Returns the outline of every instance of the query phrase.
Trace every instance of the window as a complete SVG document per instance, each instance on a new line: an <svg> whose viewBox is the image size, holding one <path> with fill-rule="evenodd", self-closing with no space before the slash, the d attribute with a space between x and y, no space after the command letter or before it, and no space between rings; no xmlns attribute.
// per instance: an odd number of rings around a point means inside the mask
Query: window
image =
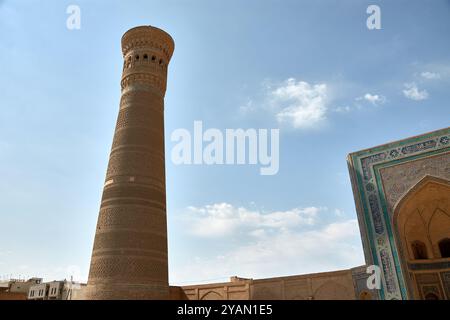
<svg viewBox="0 0 450 320"><path fill-rule="evenodd" d="M139 61L139 57L140 59L139 55L136 55L135 58L136 61Z"/></svg>
<svg viewBox="0 0 450 320"><path fill-rule="evenodd" d="M439 298L436 294L432 293L427 293L425 296L425 300L439 300Z"/></svg>
<svg viewBox="0 0 450 320"><path fill-rule="evenodd" d="M143 58L145 59L143 60L148 60L148 55L146 54L144 54Z"/></svg>
<svg viewBox="0 0 450 320"><path fill-rule="evenodd" d="M428 259L426 246L425 245L423 242L419 241L414 241L412 244L412 250L415 261L416 260Z"/></svg>
<svg viewBox="0 0 450 320"><path fill-rule="evenodd" d="M156 59L156 57L154 56L152 56L152 61L155 61Z"/></svg>
<svg viewBox="0 0 450 320"><path fill-rule="evenodd" d="M439 243L439 247L442 259L443 258L450 258L450 238L448 238L441 240Z"/></svg>

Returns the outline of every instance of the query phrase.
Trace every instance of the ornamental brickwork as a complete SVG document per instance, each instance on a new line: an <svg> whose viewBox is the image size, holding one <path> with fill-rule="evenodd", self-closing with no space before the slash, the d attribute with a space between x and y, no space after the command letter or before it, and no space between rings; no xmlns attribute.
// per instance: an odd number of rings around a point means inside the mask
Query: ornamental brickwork
<svg viewBox="0 0 450 320"><path fill-rule="evenodd" d="M122 38L122 51L124 60L121 84L122 94L115 132L104 186L93 249L88 282L84 299L169 299L165 173L164 142L164 100L167 78L167 68L174 49L174 43L171 37L160 29L149 26L140 26L127 31Z"/></svg>

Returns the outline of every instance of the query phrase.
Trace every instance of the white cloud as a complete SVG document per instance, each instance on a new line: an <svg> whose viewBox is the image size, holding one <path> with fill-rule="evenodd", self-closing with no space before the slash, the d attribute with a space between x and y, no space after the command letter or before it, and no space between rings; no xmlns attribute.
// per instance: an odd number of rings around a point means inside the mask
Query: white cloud
<svg viewBox="0 0 450 320"><path fill-rule="evenodd" d="M422 71L421 76L424 78L428 80L436 79L440 79L441 77L439 73L437 73L426 71L427 72L423 72Z"/></svg>
<svg viewBox="0 0 450 320"><path fill-rule="evenodd" d="M226 202L198 207L189 207L184 217L183 229L191 231L191 236L209 240L201 242L203 247L196 246L190 259L185 259L179 264L171 264L171 284L179 284L208 283L226 281L233 275L252 278L260 278L328 271L354 267L364 263L357 220L344 218L341 209L330 210L326 207L305 207L282 211L263 212L257 209L249 209L242 207L236 207Z"/></svg>
<svg viewBox="0 0 450 320"><path fill-rule="evenodd" d="M184 261L183 265L171 272L171 282L176 283L194 283L211 282L211 280L220 278L223 282L227 277L235 275L243 277L260 278L335 270L353 267L363 264L364 260L360 243L358 224L355 219L330 223L315 230L293 230L289 229L279 232L268 232L255 229L253 233L255 237L252 241L245 243L240 246L214 256L193 259L189 261Z"/></svg>
<svg viewBox="0 0 450 320"><path fill-rule="evenodd" d="M409 99L418 101L427 99L429 95L428 96L428 92L424 89L425 90L419 90L415 82L412 83L405 83L404 85L405 89L403 91L404 96Z"/></svg>
<svg viewBox="0 0 450 320"><path fill-rule="evenodd" d="M339 217L345 216L344 215L344 211L340 209L336 208L334 211L335 215Z"/></svg>
<svg viewBox="0 0 450 320"><path fill-rule="evenodd" d="M327 109L326 103L327 95L327 85L324 83L312 85L304 81L297 81L293 78L289 78L270 92L269 96L272 102L279 109L275 116L280 123L286 123L291 125L295 128L314 128L326 119Z"/></svg>
<svg viewBox="0 0 450 320"><path fill-rule="evenodd" d="M249 234L250 235L254 237L262 238L262 237L266 236L266 232L265 229L255 229L257 230L250 231Z"/></svg>
<svg viewBox="0 0 450 320"><path fill-rule="evenodd" d="M343 106L337 107L333 110L336 112L342 113L346 113L352 111L352 108L350 106L346 105L347 106Z"/></svg>
<svg viewBox="0 0 450 320"><path fill-rule="evenodd" d="M241 114L246 114L252 112L254 112L256 110L256 106L255 106L253 101L252 99L248 99L247 102L239 107L239 110Z"/></svg>
<svg viewBox="0 0 450 320"><path fill-rule="evenodd" d="M328 208L320 207L316 207L296 208L285 211L277 211L266 213L241 207L236 207L227 203L219 203L215 204L200 207L189 207L185 216L186 221L189 225L190 232L195 236L211 238L227 236L232 234L238 231L242 231L254 236L262 234L264 228L285 230L283 229L295 227L302 225L313 225L319 212L326 210Z"/></svg>
<svg viewBox="0 0 450 320"><path fill-rule="evenodd" d="M356 98L356 100L364 100L369 102L374 105L382 104L385 103L386 99L385 97L381 95L375 94L366 93L364 96Z"/></svg>

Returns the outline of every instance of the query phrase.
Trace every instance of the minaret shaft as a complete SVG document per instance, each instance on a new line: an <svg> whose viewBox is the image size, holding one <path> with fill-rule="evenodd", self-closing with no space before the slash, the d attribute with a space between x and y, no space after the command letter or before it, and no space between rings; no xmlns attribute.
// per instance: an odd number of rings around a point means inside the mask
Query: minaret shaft
<svg viewBox="0 0 450 320"><path fill-rule="evenodd" d="M125 33L122 39L124 66L121 84L122 92L119 112L105 182L96 231L86 294L86 299L169 299L168 275L167 227L166 210L164 141L164 98L166 86L167 69L174 47L172 38L162 30L152 27L147 26L134 28Z"/></svg>

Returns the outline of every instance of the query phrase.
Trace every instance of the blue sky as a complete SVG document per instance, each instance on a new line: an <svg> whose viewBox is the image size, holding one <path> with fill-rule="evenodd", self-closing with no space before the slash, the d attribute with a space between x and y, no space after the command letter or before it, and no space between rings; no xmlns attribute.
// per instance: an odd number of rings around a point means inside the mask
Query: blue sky
<svg viewBox="0 0 450 320"><path fill-rule="evenodd" d="M353 267L364 263L351 188L347 172L346 155L350 152L449 126L450 70L450 1L255 1L50 1L0 0L0 177L0 276L41 276L49 280L64 278L71 274L80 280L86 280L103 184L118 110L122 62L120 38L131 27L150 24L166 30L176 40L175 52L170 64L165 109L170 283L179 284L225 280L232 275L257 278L324 271ZM194 120L202 120L204 128L251 128L280 129L280 170L275 176L260 176L258 166L244 165L237 166L175 165L171 162L171 133L178 128L193 130ZM381 30L368 30L366 9L371 3L381 7ZM81 8L81 30L68 30L66 8L73 4Z"/></svg>

